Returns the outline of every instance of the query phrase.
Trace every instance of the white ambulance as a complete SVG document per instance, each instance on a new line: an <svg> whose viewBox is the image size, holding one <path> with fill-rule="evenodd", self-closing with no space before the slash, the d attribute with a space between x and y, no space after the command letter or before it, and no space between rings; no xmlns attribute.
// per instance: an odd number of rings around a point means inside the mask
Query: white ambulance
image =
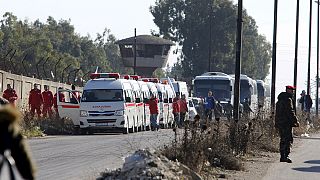
<svg viewBox="0 0 320 180"><path fill-rule="evenodd" d="M158 93L159 103L159 125L165 128L168 128L168 113L169 111L167 107L168 107L168 102L165 103L164 101L165 97L167 100L167 91L165 89L165 84L155 83Z"/></svg>
<svg viewBox="0 0 320 180"><path fill-rule="evenodd" d="M164 98L163 102L164 100L164 111L167 111L168 112L167 116L168 124L170 127L173 125L174 121L173 111L173 107L172 105L173 99L175 96L174 90L172 88L167 82L164 82L164 87L166 92L166 96L162 97Z"/></svg>
<svg viewBox="0 0 320 180"><path fill-rule="evenodd" d="M117 73L94 73L90 76L91 78L84 87L80 105L79 114L79 125L81 129L91 130L94 132L101 130L105 131L114 130L120 130L126 134L130 132L134 132L138 125L135 119L137 117L135 116L136 108L135 101L133 89L129 81L125 79L119 79L121 74ZM59 110L59 115L64 114L69 114L71 113L66 111L60 112ZM59 104L62 102L58 102L58 106Z"/></svg>
<svg viewBox="0 0 320 180"><path fill-rule="evenodd" d="M141 91L140 86L137 80L140 78L139 76L135 75L126 75L125 74L124 79L128 79L128 80L132 87L133 93L135 100L135 107L136 105L135 114L135 119L136 123L135 124L137 129L135 130L138 131L145 130L146 124L144 118L144 110L143 95Z"/></svg>
<svg viewBox="0 0 320 180"><path fill-rule="evenodd" d="M143 117L144 123L144 130L150 130L151 128L150 129L151 124L150 119L150 115L149 104L145 103L150 99L150 92L148 86L146 82L142 81L138 80L140 81L137 81L140 87L141 92L143 100L143 108L144 114L143 112L144 118Z"/></svg>
<svg viewBox="0 0 320 180"><path fill-rule="evenodd" d="M156 86L154 82L153 83L151 79L147 80L150 82L146 82L149 89L150 95L153 94L155 98L156 97L158 99L159 99L158 91ZM159 117L163 116L162 115L161 113L162 113L159 108L160 106L160 102L158 101L158 111L159 113L157 117L157 123L159 126Z"/></svg>

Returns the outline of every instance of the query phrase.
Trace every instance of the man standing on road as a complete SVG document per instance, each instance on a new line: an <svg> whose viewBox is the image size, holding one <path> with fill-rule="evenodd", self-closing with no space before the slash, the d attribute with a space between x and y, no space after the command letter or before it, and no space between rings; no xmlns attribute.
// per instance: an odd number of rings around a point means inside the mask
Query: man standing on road
<svg viewBox="0 0 320 180"><path fill-rule="evenodd" d="M159 113L158 106L158 99L152 94L151 93L151 97L149 101L148 101L150 113L150 117L151 127L152 131L160 129L159 128L159 126L157 121L158 113Z"/></svg>
<svg viewBox="0 0 320 180"><path fill-rule="evenodd" d="M305 103L304 104L305 100L305 96L306 94L305 90L303 90L300 95L301 95L300 100L299 98L299 102L301 105L301 111L303 112L304 111L304 107Z"/></svg>
<svg viewBox="0 0 320 180"><path fill-rule="evenodd" d="M183 94L179 102L180 106L180 119L181 125L184 125L185 121L186 113L187 115L188 109L187 102L185 94Z"/></svg>
<svg viewBox="0 0 320 180"><path fill-rule="evenodd" d="M181 112L180 106L180 102L179 104L180 98L180 93L178 92L176 92L176 96L173 100L172 106L173 106L174 121L175 121L176 126L181 127L180 116L180 110Z"/></svg>
<svg viewBox="0 0 320 180"><path fill-rule="evenodd" d="M32 118L34 116L35 112L36 111L38 115L38 119L41 115L41 108L40 110L42 103L43 105L43 98L41 92L41 91L42 90L38 89L38 85L36 84L34 84L34 89L31 90L29 94L29 106Z"/></svg>
<svg viewBox="0 0 320 180"><path fill-rule="evenodd" d="M4 92L3 94L3 98L4 98L9 101L9 103L15 107L17 105L15 104L18 97L15 90L11 87L11 84L7 84L7 88Z"/></svg>
<svg viewBox="0 0 320 180"><path fill-rule="evenodd" d="M215 107L215 99L214 99L212 91L208 91L208 95L205 99L204 104L206 119L207 121L208 119L211 123L212 119L212 112Z"/></svg>
<svg viewBox="0 0 320 180"><path fill-rule="evenodd" d="M50 118L52 115L53 98L53 93L49 90L49 86L48 85L44 85L44 90L46 90L42 92L43 102L43 110L42 112L44 117L47 117L48 113Z"/></svg>
<svg viewBox="0 0 320 180"><path fill-rule="evenodd" d="M280 162L283 162L292 163L291 159L289 158L290 148L293 141L292 131L292 127L299 127L299 126L293 105L293 96L295 89L295 87L291 86L286 86L286 92L284 92L280 93L278 97L278 101L276 104L275 125L275 126L278 130L280 135Z"/></svg>

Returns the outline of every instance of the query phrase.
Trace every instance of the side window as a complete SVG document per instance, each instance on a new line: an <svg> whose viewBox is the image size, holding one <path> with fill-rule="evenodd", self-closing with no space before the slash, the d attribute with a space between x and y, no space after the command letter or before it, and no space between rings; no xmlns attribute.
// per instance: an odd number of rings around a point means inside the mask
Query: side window
<svg viewBox="0 0 320 180"><path fill-rule="evenodd" d="M125 96L126 102L134 102L133 94L131 90L125 90L124 93L125 91ZM129 99L127 98L130 98L130 101L128 101Z"/></svg>
<svg viewBox="0 0 320 180"><path fill-rule="evenodd" d="M61 102L73 104L78 104L79 102L79 101L76 97L74 93L67 91L62 91L64 92L60 92L59 95L59 102Z"/></svg>

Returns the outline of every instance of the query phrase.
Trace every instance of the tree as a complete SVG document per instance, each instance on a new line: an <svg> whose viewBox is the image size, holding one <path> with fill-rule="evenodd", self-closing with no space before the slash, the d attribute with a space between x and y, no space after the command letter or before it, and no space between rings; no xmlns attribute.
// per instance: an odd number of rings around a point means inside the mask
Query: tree
<svg viewBox="0 0 320 180"><path fill-rule="evenodd" d="M78 72L78 76L82 76L89 72L93 72L98 65L101 72L106 72L117 71L124 72L129 71L123 68L118 47L115 43L116 39L112 34L110 30L106 29L102 35L98 34L97 38L94 42L89 36L81 36L75 32L75 28L71 24L71 20L62 20L56 21L53 17L49 16L45 24L38 20L31 22L18 20L18 18L11 13L5 13L1 21L0 34L0 41L1 43L0 50L2 61L0 61L0 67L5 70L10 71L14 73L27 75L29 76L34 75L39 78L51 78L51 71L54 73L55 79L60 80L64 70L64 76L71 72ZM63 81L67 81L67 77L63 77ZM74 75L70 75L72 79L75 79ZM77 71L78 68L82 70ZM21 62L23 59L23 65Z"/></svg>
<svg viewBox="0 0 320 180"><path fill-rule="evenodd" d="M181 76L191 78L208 70L209 51L211 51L211 69L231 74L234 73L235 57L235 43L237 11L237 7L233 4L231 0L157 0L154 6L150 7L150 11L154 17L154 22L159 28L159 35L177 42L182 46L182 51L181 60L177 66L181 66ZM259 78L264 79L268 73L268 67L271 59L270 55L271 47L264 37L258 34L256 23L244 10L243 47L243 51L242 72L254 78ZM209 50L210 37L211 32L211 47ZM267 57L261 57L265 55Z"/></svg>

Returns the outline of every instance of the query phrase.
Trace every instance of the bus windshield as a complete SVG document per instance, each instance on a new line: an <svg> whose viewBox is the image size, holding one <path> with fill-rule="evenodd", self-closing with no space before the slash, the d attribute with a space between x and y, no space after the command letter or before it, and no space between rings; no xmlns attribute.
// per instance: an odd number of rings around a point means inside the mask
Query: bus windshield
<svg viewBox="0 0 320 180"><path fill-rule="evenodd" d="M252 87L249 83L248 81L241 80L240 87L240 101L242 104L245 100L245 98L248 98L249 102L251 99L252 91Z"/></svg>
<svg viewBox="0 0 320 180"><path fill-rule="evenodd" d="M205 97L208 95L208 91L212 91L213 93L214 98L219 101L230 101L231 99L231 84L229 80L195 80L194 83L194 96L197 97Z"/></svg>
<svg viewBox="0 0 320 180"><path fill-rule="evenodd" d="M89 90L84 90L81 102L102 102L119 101L124 101L122 89L91 89Z"/></svg>

